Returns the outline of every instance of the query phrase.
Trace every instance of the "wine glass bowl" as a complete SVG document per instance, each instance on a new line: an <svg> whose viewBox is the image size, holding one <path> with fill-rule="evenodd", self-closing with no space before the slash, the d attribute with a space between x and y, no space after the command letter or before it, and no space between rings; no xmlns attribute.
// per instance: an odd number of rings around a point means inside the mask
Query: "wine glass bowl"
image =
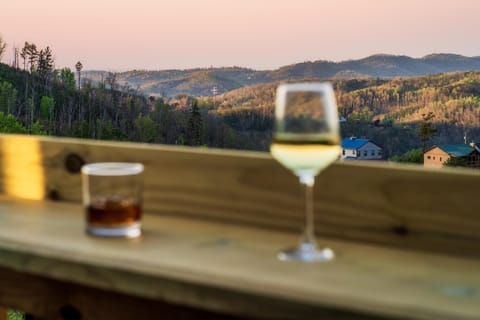
<svg viewBox="0 0 480 320"><path fill-rule="evenodd" d="M334 252L328 248L317 249L314 232L313 189L315 177L339 157L341 149L339 145L340 137L336 102L332 86L328 83L294 83L292 84L281 84L277 89L275 112L275 122L273 134L273 139L270 149L272 156L284 166L295 174L305 188L305 229L300 243L297 247L280 252L278 256L280 260L298 260L308 262L327 261L334 258Z"/></svg>

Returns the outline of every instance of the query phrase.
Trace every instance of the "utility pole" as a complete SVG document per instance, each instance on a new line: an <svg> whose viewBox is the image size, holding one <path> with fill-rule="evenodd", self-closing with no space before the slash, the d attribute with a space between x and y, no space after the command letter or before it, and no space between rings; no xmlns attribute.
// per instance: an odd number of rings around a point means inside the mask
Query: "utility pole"
<svg viewBox="0 0 480 320"><path fill-rule="evenodd" d="M82 63L79 61L78 61L75 66L76 70L78 74L78 90L80 90L81 86L81 71L83 67Z"/></svg>
<svg viewBox="0 0 480 320"><path fill-rule="evenodd" d="M216 96L218 93L218 89L216 85L214 85L211 91L213 96L213 108L215 109Z"/></svg>
<svg viewBox="0 0 480 320"><path fill-rule="evenodd" d="M19 69L19 49L16 47L14 47L13 50L13 60L12 67L16 69Z"/></svg>

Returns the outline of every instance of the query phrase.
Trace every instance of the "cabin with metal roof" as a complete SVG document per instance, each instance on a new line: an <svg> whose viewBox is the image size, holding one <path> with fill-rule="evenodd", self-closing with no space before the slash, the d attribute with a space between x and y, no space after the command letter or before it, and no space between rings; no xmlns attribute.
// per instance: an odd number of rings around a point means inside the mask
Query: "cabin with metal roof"
<svg viewBox="0 0 480 320"><path fill-rule="evenodd" d="M381 147L372 141L368 139L361 139L353 137L342 139L341 145L342 149L341 159L348 160L382 160L382 147Z"/></svg>
<svg viewBox="0 0 480 320"><path fill-rule="evenodd" d="M444 166L446 161L453 158L463 159L466 167L475 167L480 168L480 155L479 144L473 143L468 144L444 144L436 145L428 149L424 153L424 166L427 167L439 168Z"/></svg>

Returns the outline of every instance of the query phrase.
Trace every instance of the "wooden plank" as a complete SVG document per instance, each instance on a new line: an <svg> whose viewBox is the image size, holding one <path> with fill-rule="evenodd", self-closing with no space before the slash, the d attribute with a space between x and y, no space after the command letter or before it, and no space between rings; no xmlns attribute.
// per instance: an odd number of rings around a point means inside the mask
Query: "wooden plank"
<svg viewBox="0 0 480 320"><path fill-rule="evenodd" d="M135 161L146 165L145 185L145 208L149 213L197 218L283 230L299 233L303 223L301 190L295 178L267 154L147 145L139 144L3 135L0 139L0 190L8 195L33 199L49 198L80 203L80 175L74 171L84 162L115 161ZM330 167L319 177L315 188L317 233L331 237L382 244L417 250L424 250L457 255L480 257L480 223L478 206L476 202L480 177L479 170L426 170L422 168L378 163L339 163ZM68 172L65 163L71 165Z"/></svg>
<svg viewBox="0 0 480 320"><path fill-rule="evenodd" d="M8 309L3 307L0 307L0 320L7 320L8 318Z"/></svg>
<svg viewBox="0 0 480 320"><path fill-rule="evenodd" d="M339 255L332 263L318 264L284 263L274 258L277 250L290 246L298 239L295 235L276 231L220 223L147 214L144 219L144 236L135 240L93 238L85 235L83 216L80 205L31 201L23 201L0 198L0 267L20 272L138 297L220 313L256 318L299 319L318 319L327 314L346 313L388 318L435 320L471 320L480 318L480 260L385 248L324 238L319 241L332 247ZM8 300L0 299L0 303L8 305Z"/></svg>
<svg viewBox="0 0 480 320"><path fill-rule="evenodd" d="M120 320L141 319L150 319L156 316L169 319L238 319L238 317L209 312L204 310L173 305L149 299L144 299L70 283L63 282L47 278L0 268L0 299L3 303L7 303L13 307L23 310L31 315L36 319L63 319L68 320L91 319L116 319Z"/></svg>
<svg viewBox="0 0 480 320"><path fill-rule="evenodd" d="M85 319L94 320L113 319L120 320L143 319L164 319L203 320L273 319L267 314L263 317L254 318L240 315L232 315L212 312L202 309L171 304L161 301L133 296L76 284L64 282L30 274L18 272L0 267L0 301L22 310L26 310L34 319L53 319L76 320ZM340 310L326 308L321 314L317 314L321 319L346 320L354 319L359 320L385 320L390 318L372 316Z"/></svg>

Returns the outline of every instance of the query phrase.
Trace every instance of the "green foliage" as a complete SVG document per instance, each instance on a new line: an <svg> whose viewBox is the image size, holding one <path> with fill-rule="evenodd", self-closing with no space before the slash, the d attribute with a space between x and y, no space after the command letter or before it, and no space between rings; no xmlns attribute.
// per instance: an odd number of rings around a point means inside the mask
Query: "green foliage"
<svg viewBox="0 0 480 320"><path fill-rule="evenodd" d="M43 120L50 120L53 116L54 109L55 103L54 99L48 96L42 96L40 102L40 118Z"/></svg>
<svg viewBox="0 0 480 320"><path fill-rule="evenodd" d="M417 131L418 136L419 136L423 146L423 150L426 150L426 142L433 138L433 137L437 131L438 130L433 127L432 121L435 116L433 112L429 112L426 114L422 114L422 120L419 125Z"/></svg>
<svg viewBox="0 0 480 320"><path fill-rule="evenodd" d="M225 136L225 147L232 148L236 148L237 138L235 130L228 128L226 133Z"/></svg>
<svg viewBox="0 0 480 320"><path fill-rule="evenodd" d="M30 126L30 127L28 131L29 134L36 135L47 135L47 133L44 128L44 127L40 122L36 121Z"/></svg>
<svg viewBox="0 0 480 320"><path fill-rule="evenodd" d="M156 125L152 119L148 116L144 116L140 115L134 120L137 135L136 137L136 141L146 142L150 143L154 143L156 140L157 133L157 129Z"/></svg>
<svg viewBox="0 0 480 320"><path fill-rule="evenodd" d="M0 82L0 111L5 112L3 113L9 114L15 110L15 106L17 98L17 91L10 82L5 81L1 81L3 82Z"/></svg>
<svg viewBox="0 0 480 320"><path fill-rule="evenodd" d="M183 134L180 134L176 140L175 139L175 144L181 145L185 145L185 138Z"/></svg>
<svg viewBox="0 0 480 320"><path fill-rule="evenodd" d="M135 71L119 74L96 73L98 82L89 81L82 70L82 85L79 89L75 80L76 74L68 68L56 71L49 70L47 49L41 49L32 44L27 43L24 49L24 72L0 63L0 111L14 116L20 126L8 125L18 131L25 130L30 133L98 139L125 140L154 143L198 145L267 151L271 138L276 82L246 87L242 86L263 81L268 82L288 74L296 77L307 74L314 75L319 64L307 63L293 69L287 68L260 75L252 70L239 68L225 68L191 71L170 70L161 74L166 83L176 82L172 92L189 92L189 88L201 86L200 94L211 95L212 85L217 86L219 93L214 97L206 96L195 99L188 95L180 95L176 98L145 98L134 88L149 72ZM403 154L412 149L416 149L427 143L457 143L463 140L463 134L475 139L480 136L480 72L464 72L412 78L380 79L333 79L340 114L350 121L341 124L342 135L370 138L383 147L385 158L400 155L410 161L415 157ZM121 85L128 73L130 85ZM377 120L374 125L370 125L372 119ZM376 57L380 59L392 59L387 57ZM419 138L418 131L424 131Z"/></svg>
<svg viewBox="0 0 480 320"><path fill-rule="evenodd" d="M348 116L348 120L353 121L359 121L368 123L372 121L374 115L372 111L367 107L363 107L362 109L358 111L354 111Z"/></svg>
<svg viewBox="0 0 480 320"><path fill-rule="evenodd" d="M187 129L187 144L191 146L198 146L202 145L203 127L202 115L200 113L197 100L193 99L192 106L189 115Z"/></svg>
<svg viewBox="0 0 480 320"><path fill-rule="evenodd" d="M7 115L2 112L0 112L0 133L7 133L24 134L29 133L26 127L21 124L17 119L16 117L11 114L7 114Z"/></svg>
<svg viewBox="0 0 480 320"><path fill-rule="evenodd" d="M401 155L394 156L389 159L391 161L395 162L408 163L412 163L423 164L424 160L423 154L423 150L420 148L415 148L417 149L412 149Z"/></svg>
<svg viewBox="0 0 480 320"><path fill-rule="evenodd" d="M446 160L443 164L444 166L449 167L467 167L467 161L465 158L459 157L450 157L450 158Z"/></svg>
<svg viewBox="0 0 480 320"><path fill-rule="evenodd" d="M98 119L96 121L96 126L97 138L103 140L124 140L124 135L123 137L122 133L119 128L113 125L112 121L108 120L106 121L102 121Z"/></svg>
<svg viewBox="0 0 480 320"><path fill-rule="evenodd" d="M10 320L24 320L25 318L24 314L22 312L13 310L8 310L7 313L7 319Z"/></svg>
<svg viewBox="0 0 480 320"><path fill-rule="evenodd" d="M53 59L53 54L50 48L47 46L46 48L39 51L38 54L38 60L37 71L42 81L47 82L52 75L53 73L54 60Z"/></svg>
<svg viewBox="0 0 480 320"><path fill-rule="evenodd" d="M74 73L68 68L64 68L60 70L59 80L61 84L62 85L67 89L71 91L75 90L76 82Z"/></svg>
<svg viewBox="0 0 480 320"><path fill-rule="evenodd" d="M214 108L214 101L213 97L205 97L197 99L198 104L198 108L201 110L209 110Z"/></svg>

